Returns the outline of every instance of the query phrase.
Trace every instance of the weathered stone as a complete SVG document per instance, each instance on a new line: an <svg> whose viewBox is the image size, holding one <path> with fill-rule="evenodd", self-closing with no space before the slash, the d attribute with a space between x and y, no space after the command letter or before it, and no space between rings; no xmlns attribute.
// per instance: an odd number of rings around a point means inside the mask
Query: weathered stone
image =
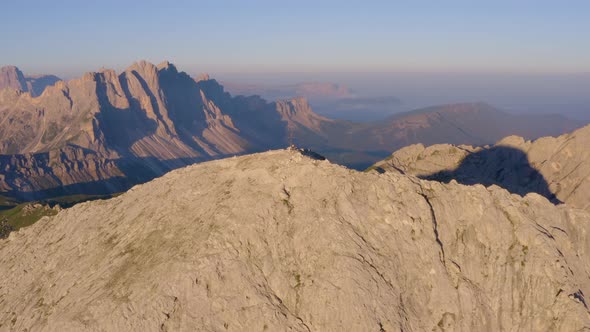
<svg viewBox="0 0 590 332"><path fill-rule="evenodd" d="M590 293L590 215L582 210L554 205L536 193L520 197L496 186L445 184L394 173L362 173L302 155L296 148L213 161L176 170L110 200L82 203L10 235L0 245L0 330L115 330L344 331L440 331L449 330L478 331L526 330L531 331L578 331L590 326L586 295Z"/></svg>
<svg viewBox="0 0 590 332"><path fill-rule="evenodd" d="M385 171L394 171L430 179L446 181L453 179L463 183L497 184L521 195L531 192L536 192L559 202L564 202L573 207L590 210L590 148L590 125L570 133L557 137L544 137L530 142L521 137L513 136L506 137L493 146L487 147L456 146L443 144L426 147L420 144L406 147L394 152L391 157L372 166Z"/></svg>

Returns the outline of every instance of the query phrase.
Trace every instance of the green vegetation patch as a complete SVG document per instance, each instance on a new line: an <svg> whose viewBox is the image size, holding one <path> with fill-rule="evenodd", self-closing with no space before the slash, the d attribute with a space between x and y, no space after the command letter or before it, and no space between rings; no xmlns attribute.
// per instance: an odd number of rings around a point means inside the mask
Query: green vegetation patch
<svg viewBox="0 0 590 332"><path fill-rule="evenodd" d="M11 209L0 211L0 222L11 227L13 231L31 225L43 217L55 215L59 210L55 208L51 208L50 206L37 203L22 203Z"/></svg>
<svg viewBox="0 0 590 332"><path fill-rule="evenodd" d="M64 196L36 202L31 202L21 203L9 197L0 196L0 239L6 238L11 231L15 231L23 227L30 226L45 216L52 216L57 214L62 207L66 208L82 202L93 200L111 198L120 194L114 194L112 195L78 195Z"/></svg>

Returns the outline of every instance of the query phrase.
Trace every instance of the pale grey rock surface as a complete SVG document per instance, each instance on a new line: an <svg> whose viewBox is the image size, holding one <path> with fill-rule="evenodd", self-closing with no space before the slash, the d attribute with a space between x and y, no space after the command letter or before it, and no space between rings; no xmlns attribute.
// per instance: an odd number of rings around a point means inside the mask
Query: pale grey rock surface
<svg viewBox="0 0 590 332"><path fill-rule="evenodd" d="M553 194L558 200L574 207L590 210L590 125L570 133L556 137L544 137L533 141L529 141L517 136L506 137L490 147L455 146L447 144L434 145L427 147L420 144L409 146L396 151L388 158L374 165L374 167L386 171L400 172L417 176L447 181L454 178L461 182L472 182L480 180L514 189L522 188L524 192L530 191ZM537 172L544 181L539 181L528 173Z"/></svg>
<svg viewBox="0 0 590 332"><path fill-rule="evenodd" d="M23 90L26 89L26 82L25 78L23 74L17 67L13 66L4 66L0 68L0 89L4 89L7 88Z"/></svg>
<svg viewBox="0 0 590 332"><path fill-rule="evenodd" d="M46 87L50 86L61 80L60 78L54 75L43 75L25 76L20 70L20 69L14 66L4 66L0 68L0 90L4 89L19 90L17 91L27 92L34 97L42 94Z"/></svg>
<svg viewBox="0 0 590 332"><path fill-rule="evenodd" d="M590 328L590 318L585 295L590 293L590 267L589 214L582 210L554 205L536 193L520 197L500 188L431 182L396 173L360 173L324 161L311 159L294 150L280 150L199 164L176 170L113 199L79 204L12 234L0 243L0 330L59 331L203 331L541 331L577 331Z"/></svg>

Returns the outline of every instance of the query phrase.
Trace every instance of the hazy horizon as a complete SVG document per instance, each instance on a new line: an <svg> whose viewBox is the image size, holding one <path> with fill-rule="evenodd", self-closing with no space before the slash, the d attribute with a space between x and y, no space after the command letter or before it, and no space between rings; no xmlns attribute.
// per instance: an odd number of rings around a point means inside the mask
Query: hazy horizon
<svg viewBox="0 0 590 332"><path fill-rule="evenodd" d="M382 115L367 118L367 120L376 120L387 115L435 105L470 102L484 102L513 113L551 113L560 114L579 119L590 120L590 97L588 93L590 86L590 73L568 73L562 74L550 73L434 72L360 72L235 72L211 71L202 66L196 66L203 70L186 68L173 62L179 69L196 78L200 73L208 73L210 77L224 83L249 85L254 86L253 91L264 96L264 90L274 88L308 82L327 82L342 85L350 89L358 98L393 97L400 99L402 103L384 111ZM81 77L83 73L65 77L57 72L45 72L67 80ZM118 72L122 72L136 60L126 65L112 68ZM40 74L28 72L24 67L18 67L27 75ZM165 60L165 58L150 62L157 64ZM98 66L91 71L98 71L102 66ZM318 106L312 99L311 106ZM358 116L353 116L355 120L360 120Z"/></svg>
<svg viewBox="0 0 590 332"><path fill-rule="evenodd" d="M511 74L469 73L292 73L270 74L209 73L212 77L224 82L248 84L270 87L306 82L329 82L343 85L351 89L357 97L381 97L386 96L399 98L403 102L392 113L412 110L418 108L442 104L469 102L485 102L514 113L552 113L568 115L571 117L587 119L590 115L590 97L588 93L590 86L590 75L577 74Z"/></svg>
<svg viewBox="0 0 590 332"><path fill-rule="evenodd" d="M67 80L104 67L121 71L141 58L156 63L167 60L194 76L203 71L222 82L273 85L317 81L345 84L362 97L386 96L400 98L403 103L395 112L444 103L483 101L516 112L535 112L573 114L584 117L590 107L590 45L584 41L590 28L590 3L579 0L563 3L552 1L511 1L477 2L462 0L440 2L422 1L408 2L374 1L367 3L324 1L281 2L264 0L246 2L234 0L216 1L178 1L167 3L152 1L119 1L83 2L64 0L56 4L42 1L8 2L0 6L8 14L0 23L1 31L12 31L19 26L18 32L1 34L0 41L4 47L0 55L0 65L16 65L26 74L54 74Z"/></svg>

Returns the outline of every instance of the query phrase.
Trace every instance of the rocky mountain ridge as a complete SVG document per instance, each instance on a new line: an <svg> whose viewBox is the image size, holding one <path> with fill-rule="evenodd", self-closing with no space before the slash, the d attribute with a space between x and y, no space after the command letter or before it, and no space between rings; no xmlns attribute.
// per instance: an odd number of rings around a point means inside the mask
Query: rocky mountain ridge
<svg viewBox="0 0 590 332"><path fill-rule="evenodd" d="M395 152L385 160L377 163L372 167L382 171L400 172L428 179L448 182L453 179L466 184L482 183L487 185L496 184L522 195L532 191L559 202L564 202L573 207L590 210L590 152L587 147L590 140L590 125L570 133L556 137L545 137L532 141L516 136L506 137L492 146L483 147L443 144L426 147L420 144L406 147Z"/></svg>
<svg viewBox="0 0 590 332"><path fill-rule="evenodd" d="M445 184L396 173L363 173L308 157L295 150L281 150L203 163L176 170L110 200L82 203L14 233L0 243L0 330L222 330L365 331L546 330L577 331L590 328L590 316L584 294L590 293L590 229L590 215L585 211L551 203L536 193L521 197L496 186Z"/></svg>
<svg viewBox="0 0 590 332"><path fill-rule="evenodd" d="M43 195L47 189L90 183L96 186L95 191L121 191L138 181L142 182L176 168L199 161L283 146L287 144L286 127L295 128L303 124L311 123L313 116L304 100L281 101L277 106L255 97L232 97L213 79L195 81L166 61L157 66L141 60L118 75L111 70L89 73L80 78L50 86L43 95L36 97L16 89L0 89L0 153L4 154L4 175L1 185L5 190Z"/></svg>
<svg viewBox="0 0 590 332"><path fill-rule="evenodd" d="M139 61L120 73L108 69L87 73L81 78L59 82L47 87L39 97L18 88L0 89L0 185L3 194L25 200L72 194L106 194L123 191L135 184L147 181L172 169L202 161L284 147L292 143L318 151L333 161L361 170L404 145L420 142L427 144L444 142L478 144L490 143L500 138L499 133L524 133L532 137L549 133L560 133L577 127L580 123L562 118L536 120L525 118L520 121L515 117L481 104L463 104L417 111L377 124L355 123L330 119L316 114L303 97L269 102L257 96L231 96L218 82L207 75L195 80L166 61L158 65Z"/></svg>
<svg viewBox="0 0 590 332"><path fill-rule="evenodd" d="M60 78L54 75L45 75L25 76L16 66L5 66L0 68L0 90L8 88L30 93L33 96L39 96L44 92L45 88L54 84L61 80Z"/></svg>

